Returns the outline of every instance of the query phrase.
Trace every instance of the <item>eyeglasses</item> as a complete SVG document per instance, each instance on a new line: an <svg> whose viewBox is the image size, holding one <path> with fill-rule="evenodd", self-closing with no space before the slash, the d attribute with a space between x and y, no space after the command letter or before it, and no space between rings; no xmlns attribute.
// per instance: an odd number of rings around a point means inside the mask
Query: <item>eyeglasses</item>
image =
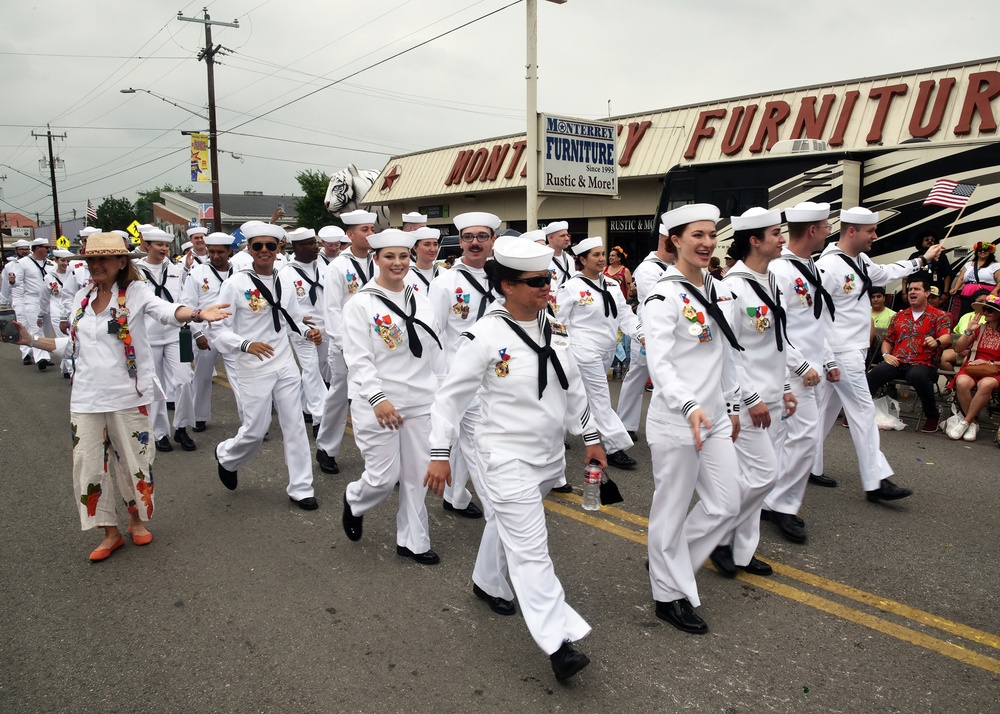
<svg viewBox="0 0 1000 714"><path fill-rule="evenodd" d="M976 250L978 251L976 252L987 253L991 252L989 247L983 247Z"/></svg>
<svg viewBox="0 0 1000 714"><path fill-rule="evenodd" d="M551 284L551 277L547 275L541 276L534 276L527 278L518 278L506 279L510 282L524 284L532 288L537 288L549 287Z"/></svg>
<svg viewBox="0 0 1000 714"><path fill-rule="evenodd" d="M462 234L460 237L460 241L464 243L472 243L474 240L480 243L488 242L492 238L492 234L482 233L477 234Z"/></svg>
<svg viewBox="0 0 1000 714"><path fill-rule="evenodd" d="M250 244L250 249L255 252L264 249L273 252L277 250L278 244L275 242L270 242L262 243L259 242Z"/></svg>

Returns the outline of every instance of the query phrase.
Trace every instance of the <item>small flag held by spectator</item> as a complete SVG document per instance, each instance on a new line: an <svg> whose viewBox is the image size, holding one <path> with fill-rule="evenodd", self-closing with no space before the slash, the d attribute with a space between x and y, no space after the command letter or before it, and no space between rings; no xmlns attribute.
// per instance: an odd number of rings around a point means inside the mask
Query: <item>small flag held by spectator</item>
<svg viewBox="0 0 1000 714"><path fill-rule="evenodd" d="M87 201L86 216L88 221L97 221L97 212L95 207L89 198Z"/></svg>
<svg viewBox="0 0 1000 714"><path fill-rule="evenodd" d="M939 179L935 183L923 205L934 205L952 208L961 209L965 207L977 185L956 182L948 179Z"/></svg>

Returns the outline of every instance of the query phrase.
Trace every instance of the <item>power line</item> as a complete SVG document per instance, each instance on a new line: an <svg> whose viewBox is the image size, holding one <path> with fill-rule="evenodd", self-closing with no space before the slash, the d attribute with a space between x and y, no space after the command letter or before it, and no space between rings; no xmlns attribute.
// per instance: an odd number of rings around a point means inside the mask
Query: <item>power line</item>
<svg viewBox="0 0 1000 714"><path fill-rule="evenodd" d="M189 57L161 56L142 56L136 55L130 56L108 55L74 54L64 54L21 52L0 51L0 55L60 58L91 59L120 59L129 60L133 59L144 60L166 60L189 59Z"/></svg>

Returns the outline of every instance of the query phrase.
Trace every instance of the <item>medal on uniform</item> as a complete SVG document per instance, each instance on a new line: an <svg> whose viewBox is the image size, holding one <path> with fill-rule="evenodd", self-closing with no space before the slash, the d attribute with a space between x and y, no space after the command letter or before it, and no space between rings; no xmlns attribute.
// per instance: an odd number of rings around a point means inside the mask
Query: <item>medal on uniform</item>
<svg viewBox="0 0 1000 714"><path fill-rule="evenodd" d="M209 281L206 277L204 280L203 278L203 283L200 287L201 292L208 292L210 289Z"/></svg>
<svg viewBox="0 0 1000 714"><path fill-rule="evenodd" d="M854 274L845 275L845 283L843 288L844 294L850 294L853 290L853 284L855 280Z"/></svg>
<svg viewBox="0 0 1000 714"><path fill-rule="evenodd" d="M580 298L578 302L579 306L586 306L591 305L595 302L589 289L585 291L580 291Z"/></svg>
<svg viewBox="0 0 1000 714"><path fill-rule="evenodd" d="M770 326L770 320L766 316L768 309L766 305L755 307L747 307L746 311L751 321L757 332L762 333Z"/></svg>
<svg viewBox="0 0 1000 714"><path fill-rule="evenodd" d="M300 298L304 297L306 293L305 289L304 289L302 281L294 281L295 291L297 297Z"/></svg>
<svg viewBox="0 0 1000 714"><path fill-rule="evenodd" d="M558 313L560 308L556 300L556 296L554 294L550 293L547 299L547 303L553 314Z"/></svg>
<svg viewBox="0 0 1000 714"><path fill-rule="evenodd" d="M688 329L688 333L692 336L697 336L702 343L709 342L712 340L711 330L705 323L705 318L704 313L697 311L686 294L681 293L680 296L684 304L682 311L683 316L692 323Z"/></svg>
<svg viewBox="0 0 1000 714"><path fill-rule="evenodd" d="M257 313L262 309L262 303L259 290L255 289L251 290L245 290L245 297L248 301L248 305L252 312Z"/></svg>
<svg viewBox="0 0 1000 714"><path fill-rule="evenodd" d="M697 316L697 312L693 306L689 302L686 297L687 296L682 296L686 303L682 313L685 318L689 320L695 320Z"/></svg>
<svg viewBox="0 0 1000 714"><path fill-rule="evenodd" d="M468 318L469 313L469 306L471 295L465 292L463 287L457 287L455 292L456 302L452 309L453 313L460 316L463 320Z"/></svg>
<svg viewBox="0 0 1000 714"><path fill-rule="evenodd" d="M51 293L54 297L59 295L59 288L58 283L54 282L50 284L51 289Z"/></svg>
<svg viewBox="0 0 1000 714"><path fill-rule="evenodd" d="M498 377L502 378L508 376L509 372L509 364L510 356L507 352L507 348L501 348L499 351L500 359L495 366L495 372Z"/></svg>
<svg viewBox="0 0 1000 714"><path fill-rule="evenodd" d="M402 343L402 334L398 327L393 323L390 315L381 316L376 314L373 318L377 332L379 336L390 350L395 350L398 345Z"/></svg>
<svg viewBox="0 0 1000 714"><path fill-rule="evenodd" d="M557 322L550 322L550 324L553 336L568 337L568 333L567 329L564 324Z"/></svg>
<svg viewBox="0 0 1000 714"><path fill-rule="evenodd" d="M701 335L702 331L701 325L695 324L691 324L688 329L689 334L693 336L697 336Z"/></svg>
<svg viewBox="0 0 1000 714"><path fill-rule="evenodd" d="M359 283L356 274L349 271L346 272L347 289L349 294L354 294L359 288Z"/></svg>

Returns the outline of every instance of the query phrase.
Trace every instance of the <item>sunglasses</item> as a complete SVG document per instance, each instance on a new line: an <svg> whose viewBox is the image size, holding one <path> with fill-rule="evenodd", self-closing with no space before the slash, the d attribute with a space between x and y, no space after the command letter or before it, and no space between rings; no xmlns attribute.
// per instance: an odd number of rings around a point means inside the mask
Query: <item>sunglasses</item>
<svg viewBox="0 0 1000 714"><path fill-rule="evenodd" d="M260 242L250 244L250 249L255 252L264 249L273 252L277 250L278 244L275 242L268 242L264 243Z"/></svg>
<svg viewBox="0 0 1000 714"><path fill-rule="evenodd" d="M551 284L551 277L547 275L542 276L534 276L527 278L518 278L508 279L508 282L524 284L532 288L537 288L549 287Z"/></svg>

